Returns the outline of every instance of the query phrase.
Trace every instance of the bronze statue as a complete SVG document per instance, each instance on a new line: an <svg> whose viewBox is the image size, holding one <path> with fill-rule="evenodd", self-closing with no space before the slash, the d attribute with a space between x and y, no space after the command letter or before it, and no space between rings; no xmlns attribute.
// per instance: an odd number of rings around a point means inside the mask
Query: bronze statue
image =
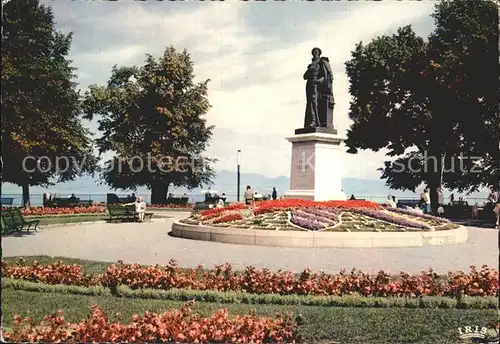
<svg viewBox="0 0 500 344"><path fill-rule="evenodd" d="M322 51L318 48L313 48L311 52L313 57L303 77L306 81L306 100L307 98L304 124L304 128L315 128L319 127L333 129L333 117L334 99L332 86L333 76L328 57L321 57Z"/></svg>

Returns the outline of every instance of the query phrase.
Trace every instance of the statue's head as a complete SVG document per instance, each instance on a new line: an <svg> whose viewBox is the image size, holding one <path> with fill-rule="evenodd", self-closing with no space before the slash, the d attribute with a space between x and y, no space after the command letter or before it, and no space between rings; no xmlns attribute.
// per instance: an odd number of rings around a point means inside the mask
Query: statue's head
<svg viewBox="0 0 500 344"><path fill-rule="evenodd" d="M315 48L312 49L311 53L314 58L316 58L320 56L321 56L322 52L320 48L315 47Z"/></svg>

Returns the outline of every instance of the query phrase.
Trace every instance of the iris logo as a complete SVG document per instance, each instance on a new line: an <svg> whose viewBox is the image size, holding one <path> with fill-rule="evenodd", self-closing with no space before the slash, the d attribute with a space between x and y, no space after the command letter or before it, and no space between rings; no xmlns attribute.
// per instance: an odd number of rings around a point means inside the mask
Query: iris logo
<svg viewBox="0 0 500 344"><path fill-rule="evenodd" d="M484 327L479 328L479 326L471 327L473 326L466 326L458 328L459 336L461 339L474 338L479 338L484 339L486 335L488 328Z"/></svg>
<svg viewBox="0 0 500 344"><path fill-rule="evenodd" d="M479 339L483 339L478 343L489 344L499 344L498 333L496 337L492 338L491 333L487 333L489 332L487 327L471 326L465 326L458 328L459 339L470 339L474 338ZM495 332L495 330L492 331Z"/></svg>

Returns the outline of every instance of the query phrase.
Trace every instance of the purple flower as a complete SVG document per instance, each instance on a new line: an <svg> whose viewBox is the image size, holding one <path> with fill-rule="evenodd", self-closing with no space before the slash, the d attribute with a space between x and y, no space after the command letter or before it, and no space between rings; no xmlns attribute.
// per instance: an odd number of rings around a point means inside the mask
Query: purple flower
<svg viewBox="0 0 500 344"><path fill-rule="evenodd" d="M395 215L379 210L364 208L358 208L356 209L350 209L351 212L371 217L388 222L394 224L409 228L428 229L432 229L429 225L414 221L410 219L406 219L399 216Z"/></svg>
<svg viewBox="0 0 500 344"><path fill-rule="evenodd" d="M334 223L338 223L339 221L339 216L341 212L341 209L335 208L304 208L300 210L306 213L315 215L318 217L323 218L330 221Z"/></svg>
<svg viewBox="0 0 500 344"><path fill-rule="evenodd" d="M320 222L303 218L297 217L292 217L291 222L296 225L305 229L311 230L314 231L320 230L325 228L326 226L325 224Z"/></svg>
<svg viewBox="0 0 500 344"><path fill-rule="evenodd" d="M300 209L301 210L296 210L292 211L292 216L294 217L298 217L309 220L324 223L327 225L334 225L336 222L333 220L326 217L322 214L317 214L311 213L306 210Z"/></svg>
<svg viewBox="0 0 500 344"><path fill-rule="evenodd" d="M447 219L441 218L434 216L426 214L423 214L409 210L397 208L387 207L386 209L393 212L402 214L407 215L409 215L426 219L433 221L445 223L451 222Z"/></svg>

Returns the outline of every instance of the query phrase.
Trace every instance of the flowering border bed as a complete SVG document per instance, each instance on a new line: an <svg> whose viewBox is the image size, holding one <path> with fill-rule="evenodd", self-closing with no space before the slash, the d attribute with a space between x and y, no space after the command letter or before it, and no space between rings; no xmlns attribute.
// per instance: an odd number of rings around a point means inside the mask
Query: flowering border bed
<svg viewBox="0 0 500 344"><path fill-rule="evenodd" d="M63 215L88 214L100 214L106 212L106 207L99 205L95 205L88 207L73 207L61 208L39 207L19 208L23 216L40 216ZM11 208L2 208L2 211L5 211Z"/></svg>
<svg viewBox="0 0 500 344"><path fill-rule="evenodd" d="M69 343L100 342L147 342L151 343L166 342L188 343L225 342L254 343L258 342L293 343L299 339L298 332L298 327L293 319L276 314L275 318L259 317L253 314L229 317L228 309L219 309L206 318L192 312L190 308L195 302L189 302L181 309L175 309L159 314L147 312L142 316L134 315L128 324L120 324L118 315L112 320L97 306L92 307L90 316L76 324L66 322L63 316L63 311L59 310L56 314L46 316L42 322L34 326L31 319L15 316L12 332L5 333L5 339L14 342L65 342Z"/></svg>
<svg viewBox="0 0 500 344"><path fill-rule="evenodd" d="M148 288L166 290L174 288L183 289L223 291L234 291L255 294L308 295L338 296L353 295L386 297L391 296L405 296L410 297L425 296L437 296L454 297L458 295L477 296L499 296L499 271L485 265L478 270L472 265L469 274L462 271L451 272L443 276L439 276L431 269L413 277L403 271L397 276L392 276L382 270L377 275L370 275L354 268L349 275L343 270L337 275L330 275L323 273L313 273L309 268L298 274L280 270L274 273L267 269L257 269L251 266L240 272L233 271L231 264L218 265L215 270L206 270L201 266L194 269L180 269L176 262L172 261L164 267L158 266L141 266L137 264L110 264L104 274L96 275L85 275L81 266L64 264L59 262L48 265L41 265L36 262L30 265L24 265L21 260L18 264L9 264L2 261L2 277L55 285L59 284L81 286L103 286L113 290L122 285L135 289Z"/></svg>
<svg viewBox="0 0 500 344"><path fill-rule="evenodd" d="M87 207L61 207L57 208L47 207L14 207L21 210L22 215L27 216L51 216L74 215L97 214L105 214L107 211L107 205L100 204ZM148 204L146 208L153 209L168 209L189 210L193 208L193 204L181 205L175 204L153 205ZM2 207L2 212L12 208Z"/></svg>

